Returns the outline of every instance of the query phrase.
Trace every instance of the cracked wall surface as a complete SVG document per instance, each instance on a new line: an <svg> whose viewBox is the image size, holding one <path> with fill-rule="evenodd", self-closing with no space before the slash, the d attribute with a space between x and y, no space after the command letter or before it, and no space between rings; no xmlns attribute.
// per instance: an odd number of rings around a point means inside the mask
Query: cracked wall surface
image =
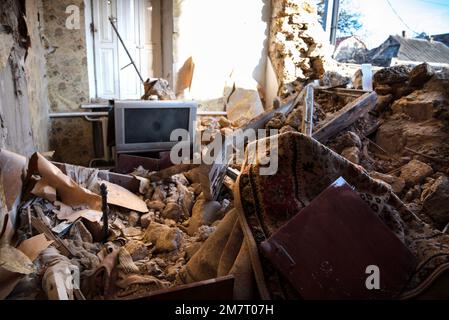
<svg viewBox="0 0 449 320"><path fill-rule="evenodd" d="M85 9L84 0L43 0L45 30L44 31L47 44L47 68L49 83L49 99L52 112L82 111L79 106L89 102L89 85L87 59L85 19L84 15ZM82 118L75 118L71 119L52 119L50 123L50 148L56 151L54 160L73 164L87 165L90 159L94 157L94 153L91 123ZM80 20L79 29L70 29L66 28L66 22L70 15L65 9L70 5L74 5L80 8Z"/></svg>
<svg viewBox="0 0 449 320"><path fill-rule="evenodd" d="M47 129L48 117L47 83L45 66L44 51L41 40L42 30L42 9L40 0L5 0L0 2L0 23L1 27L0 35L0 147L25 155L29 155L36 151L46 151L48 147Z"/></svg>

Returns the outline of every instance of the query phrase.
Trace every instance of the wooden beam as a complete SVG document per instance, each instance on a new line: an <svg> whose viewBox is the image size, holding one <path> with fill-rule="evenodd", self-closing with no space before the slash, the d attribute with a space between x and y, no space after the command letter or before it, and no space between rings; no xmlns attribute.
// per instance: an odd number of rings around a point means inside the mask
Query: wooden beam
<svg viewBox="0 0 449 320"><path fill-rule="evenodd" d="M34 217L31 217L31 222L33 227L40 233L44 233L48 240L54 240L53 245L65 256L69 257L74 256L74 254L64 243L59 237L55 236L51 230L47 227L43 221L38 218Z"/></svg>
<svg viewBox="0 0 449 320"><path fill-rule="evenodd" d="M317 131L313 134L313 138L323 143L324 142L331 138L339 132L353 124L354 122L364 116L374 108L377 97L377 93L373 91L365 94L347 105L336 113L332 119Z"/></svg>
<svg viewBox="0 0 449 320"><path fill-rule="evenodd" d="M239 128L244 131L248 129L253 129L255 130L260 129L264 129L266 124L271 120L276 113L281 113L285 115L289 114L294 108L301 100L304 94L304 89L299 93L289 102L285 105L281 106L280 108L267 111L255 118L254 118L246 124Z"/></svg>

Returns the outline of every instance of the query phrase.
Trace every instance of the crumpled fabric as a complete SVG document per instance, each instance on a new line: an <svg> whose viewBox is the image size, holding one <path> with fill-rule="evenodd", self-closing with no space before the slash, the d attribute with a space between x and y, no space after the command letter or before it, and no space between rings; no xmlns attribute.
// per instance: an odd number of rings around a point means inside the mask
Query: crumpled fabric
<svg viewBox="0 0 449 320"><path fill-rule="evenodd" d="M219 223L215 232L205 241L201 247L192 257L181 272L179 276L184 283L192 283L224 276L229 275L234 275L234 299L244 300L254 298L255 286L248 247L245 241L236 209L231 209Z"/></svg>

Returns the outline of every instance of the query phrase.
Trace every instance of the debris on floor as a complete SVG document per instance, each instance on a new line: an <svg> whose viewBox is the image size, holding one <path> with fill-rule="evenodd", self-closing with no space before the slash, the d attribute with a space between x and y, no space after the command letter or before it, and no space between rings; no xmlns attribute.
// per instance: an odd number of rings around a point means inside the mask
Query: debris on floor
<svg viewBox="0 0 449 320"><path fill-rule="evenodd" d="M442 230L448 220L443 217L445 209L435 214L429 211L429 206L424 206L425 200L440 187L431 188L435 181L439 180L439 185L444 185L444 180L449 174L449 146L448 142L449 134L447 123L449 112L449 97L447 90L449 83L449 74L447 69L436 69L425 63L412 68L404 66L395 66L378 71L374 76L375 89L379 95L379 100L389 94L388 101L379 113L380 125L377 131L371 135L373 140L368 151L368 156L373 160L367 168L405 181L405 188L396 187L397 195L406 203L410 210L417 214L425 221Z"/></svg>
<svg viewBox="0 0 449 320"><path fill-rule="evenodd" d="M141 294L145 295L157 290L179 286L185 283L177 276L203 244L215 231L223 218L232 206L232 197L226 195L217 201L209 201L204 198L198 176L193 170L154 180L154 173L138 168L129 178L139 177L139 192L134 193L116 184L95 177L95 169L78 169L80 181L75 181L37 153L31 158L29 170L29 183L34 184L33 192L27 195L19 210L18 247L1 246L2 267L11 272L21 274L6 294L11 297L30 297L60 300L77 299L78 295L89 299L128 298ZM107 240L103 242L103 213L95 209L101 209L100 183L106 185L108 191L109 217L109 232ZM42 283L34 281L35 286L24 288L18 284L23 277L34 273ZM56 191L50 197L45 193L36 192L36 186L42 181ZM74 281L79 281L80 287L67 287ZM90 190L81 186L86 184L86 176L90 181ZM111 272L107 277L103 272L104 268ZM106 281L99 284L98 277Z"/></svg>

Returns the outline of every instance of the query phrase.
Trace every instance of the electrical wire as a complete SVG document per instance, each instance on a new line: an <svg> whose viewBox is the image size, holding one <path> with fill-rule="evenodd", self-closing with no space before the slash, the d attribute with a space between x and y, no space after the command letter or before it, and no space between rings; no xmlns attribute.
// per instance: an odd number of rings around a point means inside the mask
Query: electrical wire
<svg viewBox="0 0 449 320"><path fill-rule="evenodd" d="M404 25L408 29L412 32L416 34L417 35L419 35L419 33L410 28L408 25L402 18L395 9L392 5L390 1L391 0L386 0L388 4L394 13L398 18Z"/></svg>
<svg viewBox="0 0 449 320"><path fill-rule="evenodd" d="M446 4L434 1L424 0L416 0L418 1L427 3L441 6L449 8L449 4Z"/></svg>

